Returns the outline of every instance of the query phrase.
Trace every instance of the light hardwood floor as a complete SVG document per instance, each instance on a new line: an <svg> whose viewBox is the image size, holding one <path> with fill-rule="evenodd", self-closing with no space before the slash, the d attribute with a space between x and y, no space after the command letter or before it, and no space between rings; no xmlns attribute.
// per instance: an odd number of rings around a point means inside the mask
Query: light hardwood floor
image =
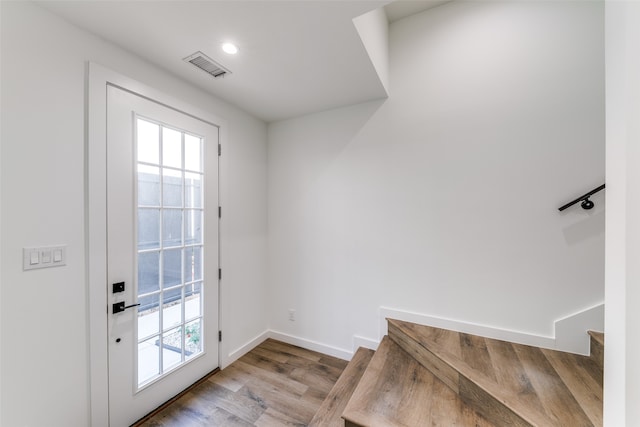
<svg viewBox="0 0 640 427"><path fill-rule="evenodd" d="M346 361L272 340L267 340L224 370L213 375L188 392L162 411L136 425L148 427L158 426L169 427L214 426L307 426L347 365Z"/></svg>

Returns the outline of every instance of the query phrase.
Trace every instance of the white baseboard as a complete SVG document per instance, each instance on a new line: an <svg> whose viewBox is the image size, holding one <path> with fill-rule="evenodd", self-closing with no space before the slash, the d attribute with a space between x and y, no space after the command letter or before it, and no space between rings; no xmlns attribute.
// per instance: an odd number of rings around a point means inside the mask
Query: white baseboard
<svg viewBox="0 0 640 427"><path fill-rule="evenodd" d="M590 338L586 331L591 330L602 332L604 331L604 303L602 303L580 311L555 322L556 345L556 349L563 351L586 355L590 355Z"/></svg>
<svg viewBox="0 0 640 427"><path fill-rule="evenodd" d="M390 318L454 331L476 335L484 337L544 348L555 349L555 338L553 337L532 334L482 325L453 320L385 307L381 307L380 310L380 339L387 334L387 323L385 319Z"/></svg>
<svg viewBox="0 0 640 427"><path fill-rule="evenodd" d="M376 351L379 345L380 341L356 335L354 335L353 340L353 352L355 353L359 347L362 347Z"/></svg>
<svg viewBox="0 0 640 427"><path fill-rule="evenodd" d="M250 351L270 337L270 331L267 330L257 336L239 348L230 353L227 357L221 357L220 364L220 368L223 369Z"/></svg>
<svg viewBox="0 0 640 427"><path fill-rule="evenodd" d="M220 368L224 369L259 345L267 339L271 338L289 344L298 346L303 348L339 358L345 360L351 360L356 348L360 346L376 350L379 342L367 338L354 336L354 351L350 351L303 338L280 332L271 330L267 330L232 352L226 357L222 356L220 362Z"/></svg>
<svg viewBox="0 0 640 427"><path fill-rule="evenodd" d="M599 304L568 316L555 322L555 337L532 334L465 322L385 307L380 307L380 315L379 336L377 340L356 335L353 336L353 347L351 351L311 340L272 330L267 330L229 354L226 358L222 357L220 364L223 369L269 338L350 361L357 348L361 347L376 350L381 340L388 332L386 319L389 318L501 340L544 348L553 349L579 354L588 355L590 342L587 330L604 331L604 304Z"/></svg>
<svg viewBox="0 0 640 427"><path fill-rule="evenodd" d="M448 319L384 307L380 307L380 339L387 334L387 317L399 320L491 338L522 344L585 355L589 355L590 349L590 341L587 330L604 331L604 302L557 320L554 324L554 330L555 336L545 336L526 333Z"/></svg>
<svg viewBox="0 0 640 427"><path fill-rule="evenodd" d="M272 330L269 333L269 337L283 342L321 353L339 358L345 360L351 360L354 352L347 350L335 347L314 341Z"/></svg>

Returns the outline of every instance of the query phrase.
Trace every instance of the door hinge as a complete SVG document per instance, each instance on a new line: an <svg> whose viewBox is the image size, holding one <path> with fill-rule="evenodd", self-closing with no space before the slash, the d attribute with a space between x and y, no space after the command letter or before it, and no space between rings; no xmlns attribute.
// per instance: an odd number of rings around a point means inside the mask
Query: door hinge
<svg viewBox="0 0 640 427"><path fill-rule="evenodd" d="M219 268L219 280L223 279L222 278L222 270L223 269Z"/></svg>
<svg viewBox="0 0 640 427"><path fill-rule="evenodd" d="M222 332L223 331L219 330L218 337L219 342L223 341L222 340Z"/></svg>
<svg viewBox="0 0 640 427"><path fill-rule="evenodd" d="M219 218L221 218L222 213L222 209L220 205L218 211Z"/></svg>
<svg viewBox="0 0 640 427"><path fill-rule="evenodd" d="M219 142L218 147L218 156L221 156L221 145Z"/></svg>

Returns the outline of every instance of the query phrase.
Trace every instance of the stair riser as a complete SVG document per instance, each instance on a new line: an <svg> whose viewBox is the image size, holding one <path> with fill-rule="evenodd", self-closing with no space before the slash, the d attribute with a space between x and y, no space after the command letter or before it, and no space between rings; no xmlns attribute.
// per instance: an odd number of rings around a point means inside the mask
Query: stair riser
<svg viewBox="0 0 640 427"><path fill-rule="evenodd" d="M595 361L602 370L604 369L604 348L601 343L592 336L590 339L591 346L590 347L590 358Z"/></svg>

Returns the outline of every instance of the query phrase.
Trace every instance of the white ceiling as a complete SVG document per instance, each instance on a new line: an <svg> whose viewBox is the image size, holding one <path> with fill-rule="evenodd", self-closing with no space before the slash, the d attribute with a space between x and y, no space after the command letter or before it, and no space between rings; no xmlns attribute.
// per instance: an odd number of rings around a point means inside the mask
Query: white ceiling
<svg viewBox="0 0 640 427"><path fill-rule="evenodd" d="M149 1L68 1L46 0L37 3L70 22L115 44L180 77L207 92L223 99L268 122L385 97L386 93L368 57L352 21L355 17L387 4L390 0L318 0L276 1L269 0ZM196 51L201 51L231 71L230 75L215 79L182 60ZM400 1L387 12L396 19L441 3L434 0ZM221 44L226 41L233 41L241 49L237 55L231 56L221 51Z"/></svg>

